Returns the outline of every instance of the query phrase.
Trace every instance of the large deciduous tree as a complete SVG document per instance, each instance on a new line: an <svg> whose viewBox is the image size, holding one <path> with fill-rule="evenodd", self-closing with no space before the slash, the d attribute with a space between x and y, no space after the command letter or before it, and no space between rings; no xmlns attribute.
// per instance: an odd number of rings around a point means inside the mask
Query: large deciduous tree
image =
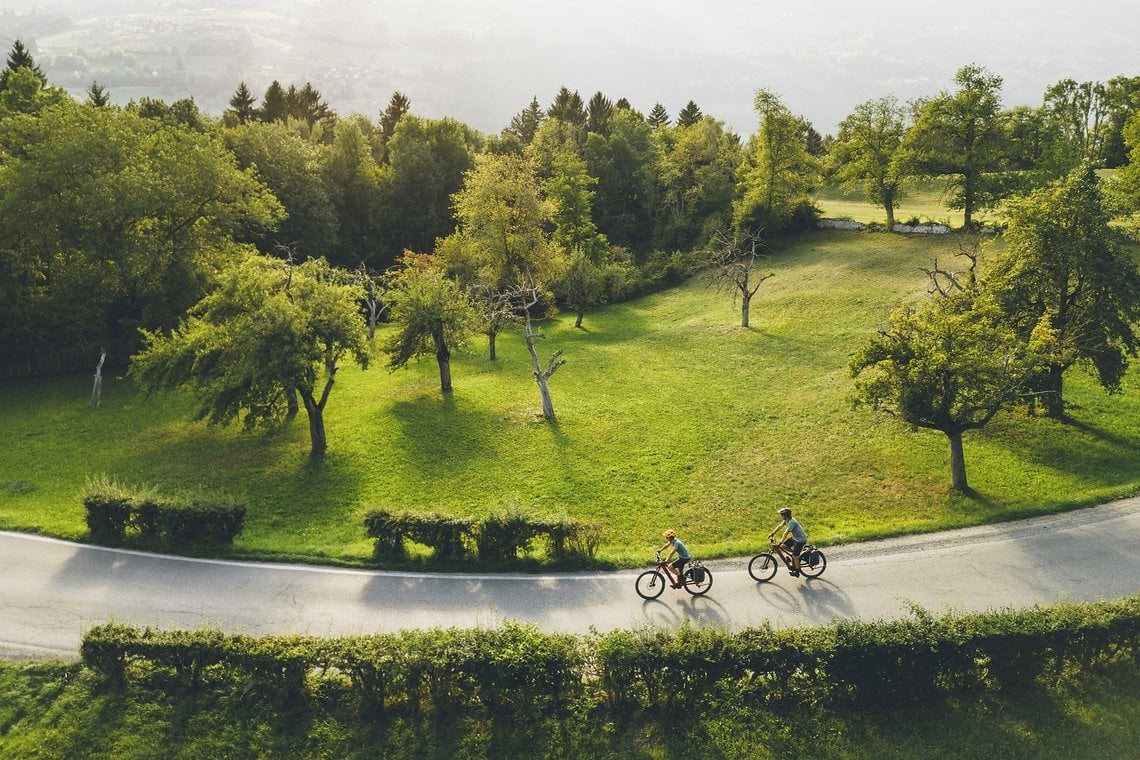
<svg viewBox="0 0 1140 760"><path fill-rule="evenodd" d="M996 414L1016 401L1036 360L1036 341L1029 344L1003 323L1000 313L974 290L938 297L917 307L904 306L893 312L887 325L858 350L851 360L850 371L855 383L855 401L892 415L913 427L941 431L947 438L952 489L970 494L963 448L963 432L982 429Z"/></svg>
<svg viewBox="0 0 1140 760"><path fill-rule="evenodd" d="M725 127L724 123L706 116L691 126L661 127L651 132L658 158L656 163L658 174L656 183L654 245L661 250L691 250L709 240L714 232L730 224L732 201L735 195L735 175L741 160L740 138Z"/></svg>
<svg viewBox="0 0 1140 760"><path fill-rule="evenodd" d="M830 159L839 179L850 187L861 186L867 199L885 209L888 230L894 226L894 211L902 195L902 177L899 172L897 158L906 129L906 114L895 98L888 96L860 103L840 124L838 134L831 147Z"/></svg>
<svg viewBox="0 0 1140 760"><path fill-rule="evenodd" d="M232 156L216 138L114 109L96 108L67 101L38 115L8 119L0 136L0 153L6 154L0 184L0 258L5 271L0 282L0 344L29 350L131 340L139 328L173 327L186 309L202 297L215 270L246 252L237 241L250 238L276 223L282 209L249 171L238 170Z"/></svg>
<svg viewBox="0 0 1140 760"><path fill-rule="evenodd" d="M324 259L314 259L298 264L256 255L225 271L216 290L197 304L179 327L170 333L146 332L144 349L132 359L130 373L147 392L188 385L199 399L198 415L212 423L227 423L240 417L247 428L276 422L288 417L293 393L300 395L308 418L312 454L321 455L327 448L324 414L341 360L348 356L364 367L368 363L367 340L358 309L359 288L341 284L344 278L334 276Z"/></svg>
<svg viewBox="0 0 1140 760"><path fill-rule="evenodd" d="M390 368L405 367L412 359L430 354L435 356L439 369L441 392L452 393L450 362L452 349L464 343L475 327L476 314L464 291L456 280L448 276L447 272L425 255L405 254L401 266L391 274L387 296L391 304L390 318L393 328L384 347L390 358Z"/></svg>
<svg viewBox="0 0 1140 760"><path fill-rule="evenodd" d="M1020 335L1027 336L1040 326L1049 327L1052 338L1044 371L1034 376L1034 389L1048 415L1058 417L1064 414L1063 375L1073 364L1086 363L1093 368L1102 386L1111 393L1119 388L1130 357L1136 354L1138 343L1135 326L1140 317L1140 278L1135 261L1124 252L1103 203L1098 178L1090 163L1073 170L1065 179L1009 204L1009 225L1006 250L992 265L988 282L1009 321Z"/></svg>
<svg viewBox="0 0 1140 760"><path fill-rule="evenodd" d="M756 91L754 106L759 118L759 130L749 139L738 174L741 198L734 204L734 223L740 229L763 229L774 232L790 227L803 210L812 208L809 193L822 180L819 160L808 151L803 119L792 114L775 94L765 89Z"/></svg>
<svg viewBox="0 0 1140 760"><path fill-rule="evenodd" d="M938 97L919 104L911 127L903 141L904 165L913 174L947 178L948 206L964 211L964 228L973 228L975 212L991 207L1008 194L1009 186L1003 171L1008 145L1002 117L1000 93L1002 78L975 64L960 68L954 78L957 88L954 92L942 92Z"/></svg>

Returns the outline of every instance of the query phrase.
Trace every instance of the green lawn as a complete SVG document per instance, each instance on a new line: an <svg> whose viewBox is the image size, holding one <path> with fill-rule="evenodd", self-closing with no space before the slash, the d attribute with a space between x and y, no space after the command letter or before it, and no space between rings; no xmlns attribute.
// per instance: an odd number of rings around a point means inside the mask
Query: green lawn
<svg viewBox="0 0 1140 760"><path fill-rule="evenodd" d="M0 383L0 526L80 539L86 531L79 496L86 477L99 473L166 488L196 483L233 492L249 503L246 531L234 546L238 555L358 563L372 552L359 521L367 509L428 510L478 517L512 505L537 515L563 515L604 525L603 560L619 564L642 563L665 527L673 527L703 557L747 554L761 546L780 506L794 506L814 539L825 544L1002 520L1109 500L1140 491L1140 370L1132 368L1119 395L1106 396L1079 370L1067 377L1066 391L1075 406L1069 423L1006 414L965 440L967 468L977 499L950 494L947 447L942 434L915 431L850 406L847 358L900 300L925 298L924 264L950 262L959 242L954 238L822 231L791 241L765 267L775 273L752 304L752 329L742 330L733 298L696 282L586 315L585 330L574 330L572 314L545 326L544 355L562 348L567 363L551 380L558 425L544 423L524 344L516 334L499 338L500 360L489 363L481 340L454 356L454 395L441 398L434 360L390 374L379 360L368 371L344 368L326 410L330 451L322 461L310 460L304 415L283 429L254 433L191 422L189 398L176 395L142 399L127 379L107 379L101 409L89 410L90 374Z"/></svg>
<svg viewBox="0 0 1140 760"><path fill-rule="evenodd" d="M667 757L768 758L958 758L980 754L1004 758L1064 759L1087 756L1103 760L1133 759L1140 740L1140 674L1131 662L1104 671L1081 674L1015 693L991 693L881 712L831 712L809 706L772 710L731 693L712 698L674 718L655 711L616 716L569 707L559 715L516 724L471 717L360 719L332 695L319 695L307 709L282 709L236 687L188 692L140 682L119 693L100 688L94 675L77 665L0 663L0 758L62 757L167 758L244 757L275 758L484 758L509 757L662 759Z"/></svg>
<svg viewBox="0 0 1140 760"><path fill-rule="evenodd" d="M915 219L924 223L931 222L945 224L959 229L965 221L962 210L951 210L945 206L945 180L935 179L913 179L904 186L904 193L895 211L895 223L908 223ZM848 189L831 184L815 192L813 196L824 218L849 219L867 224L875 223L885 225L887 216L883 208L867 202L862 188ZM998 211L981 211L974 214L975 220L982 223L1000 222L1004 219Z"/></svg>

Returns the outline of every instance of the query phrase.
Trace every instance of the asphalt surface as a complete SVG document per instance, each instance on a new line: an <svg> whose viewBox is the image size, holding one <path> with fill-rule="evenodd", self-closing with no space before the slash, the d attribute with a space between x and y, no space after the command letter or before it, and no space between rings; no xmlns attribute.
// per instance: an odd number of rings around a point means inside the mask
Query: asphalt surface
<svg viewBox="0 0 1140 760"><path fill-rule="evenodd" d="M651 625L676 626L685 620L734 629L770 622L777 626L823 625L838 619L889 619L907 615L914 604L934 612L966 612L1122 597L1140 592L1140 496L1100 506L1047 517L912 537L824 548L828 559L827 571L818 579L792 578L783 568L771 582L757 583L747 574L747 559L708 561L715 583L706 597L668 588L658 600L644 601L634 592L634 579L643 568L618 572L541 575L490 575L384 572L297 565L193 559L90 546L23 534L0 532L0 658L74 658L83 632L98 623L113 621L167 628L213 626L232 632L330 635L451 626L491 626L506 620L532 622L544 630L581 633Z"/></svg>

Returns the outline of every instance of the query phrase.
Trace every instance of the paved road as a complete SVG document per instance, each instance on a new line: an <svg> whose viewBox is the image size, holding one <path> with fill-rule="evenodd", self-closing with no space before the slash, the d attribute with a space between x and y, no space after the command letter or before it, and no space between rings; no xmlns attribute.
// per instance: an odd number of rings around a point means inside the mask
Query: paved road
<svg viewBox="0 0 1140 760"><path fill-rule="evenodd" d="M904 616L912 602L933 611L975 611L1067 600L1089 601L1140 593L1140 497L1055 516L928 535L829 548L827 573L815 580L792 578L783 570L772 582L759 584L748 577L744 560L723 560L707 563L714 573L714 588L702 599L668 588L660 599L644 603L632 589L636 571L563 575L472 575L378 572L305 566L190 559L80 545L47 538L0 532L0 656L33 658L74 657L82 632L106 620L164 627L218 626L228 631L330 635L440 626L493 625L504 620L530 621L549 631L581 632L651 625L675 626L684 620L736 629L768 621L780 626L824 624L839 618L877 619Z"/></svg>

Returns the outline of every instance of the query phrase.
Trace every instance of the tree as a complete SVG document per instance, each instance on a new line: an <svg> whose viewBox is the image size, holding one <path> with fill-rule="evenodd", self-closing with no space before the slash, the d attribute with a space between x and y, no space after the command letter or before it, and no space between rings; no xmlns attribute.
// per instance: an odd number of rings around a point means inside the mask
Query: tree
<svg viewBox="0 0 1140 760"><path fill-rule="evenodd" d="M530 144L546 117L535 96L528 106L513 117L507 131L517 136L523 145Z"/></svg>
<svg viewBox="0 0 1140 760"><path fill-rule="evenodd" d="M454 232L456 224L451 207L451 197L462 187L465 173L474 165L474 159L483 141L476 131L454 119L430 119L408 114L399 120L393 135L386 143L388 165L381 168L380 185L381 204L374 221L383 244L383 259L394 262L404 250L430 251L437 240Z"/></svg>
<svg viewBox="0 0 1140 760"><path fill-rule="evenodd" d="M654 245L661 250L691 250L704 244L715 232L731 223L732 201L735 195L735 178L741 159L740 139L720 122L706 116L694 125L654 129L652 136L656 146L658 176L656 182Z"/></svg>
<svg viewBox="0 0 1140 760"><path fill-rule="evenodd" d="M532 362L532 372L539 390L543 417L552 423L555 419L555 413L549 389L549 380L558 369L565 364L565 360L561 358L562 350L557 351L549 357L545 367L543 367L539 358L535 341L546 337L543 333L535 332L533 328L532 311L541 299L540 290L533 286L524 286L518 289L524 315L524 337Z"/></svg>
<svg viewBox="0 0 1140 760"><path fill-rule="evenodd" d="M556 95L551 105L547 110L547 119L557 119L584 129L587 121L587 113L582 100L577 91L571 93L564 85Z"/></svg>
<svg viewBox="0 0 1140 760"><path fill-rule="evenodd" d="M8 56L5 69L0 72L0 91L8 89L10 76L19 69L26 69L33 73L39 81L42 88L47 88L47 79L41 68L35 62L31 54L19 39L16 39Z"/></svg>
<svg viewBox="0 0 1140 760"><path fill-rule="evenodd" d="M277 80L273 80L263 94L261 107L257 110L258 118L264 122L285 122L289 115L289 105L287 92Z"/></svg>
<svg viewBox="0 0 1140 760"><path fill-rule="evenodd" d="M288 417L288 399L294 392L300 395L308 417L312 455L319 456L328 448L323 417L341 360L349 356L364 368L368 361L367 342L357 306L359 289L338 283L324 259L312 259L300 265L256 255L223 272L218 288L191 310L190 315L172 333L144 332L145 348L132 358L130 373L147 393L182 386L190 386L199 398L198 418L223 425L240 417L247 428L275 423Z"/></svg>
<svg viewBox="0 0 1140 760"><path fill-rule="evenodd" d="M115 109L90 107L71 101L47 108L36 118L10 119L0 137L0 154L5 155L0 186L0 259L14 263L0 276L0 347L11 341L27 350L88 344L118 345L137 336L137 328L171 328L185 311L202 297L216 269L250 251L240 243L277 224L282 208L251 172L239 170L227 148L215 137Z"/></svg>
<svg viewBox="0 0 1140 760"><path fill-rule="evenodd" d="M1087 82L1079 83L1068 77L1049 87L1044 94L1044 110L1049 119L1057 125L1066 143L1069 161L1068 170L1086 160L1100 161L1104 134L1102 126L1106 116L1103 100L1104 88L1100 83Z"/></svg>
<svg viewBox="0 0 1140 760"><path fill-rule="evenodd" d="M393 330L384 348L390 359L390 368L404 367L413 359L430 353L434 354L439 368L441 392L452 393L450 363L451 349L463 343L474 329L476 316L472 306L457 281L447 276L442 267L434 265L426 255L406 254L399 269L392 273L388 291L391 302L390 314Z"/></svg>
<svg viewBox="0 0 1140 760"><path fill-rule="evenodd" d="M646 120L651 127L655 129L661 127L668 126L670 122L668 113L663 105L658 102L653 107L647 116Z"/></svg>
<svg viewBox="0 0 1140 760"><path fill-rule="evenodd" d="M850 373L855 382L855 401L896 417L913 427L940 431L948 438L951 488L963 493L972 493L968 483L962 437L965 431L982 429L1000 411L1009 407L1018 397L1035 362L1037 343L1028 344L1003 324L1000 314L975 291L940 296L918 307L902 306L891 315L888 325L857 351L850 362Z"/></svg>
<svg viewBox="0 0 1140 760"><path fill-rule="evenodd" d="M233 114L237 119L239 124L246 124L252 120L256 112L255 104L257 100L252 94L243 80L229 101L230 109L226 112Z"/></svg>
<svg viewBox="0 0 1140 760"><path fill-rule="evenodd" d="M110 96L106 89L100 85L94 80L87 90L88 104L96 108L107 107L110 103Z"/></svg>
<svg viewBox="0 0 1140 760"><path fill-rule="evenodd" d="M553 220L554 207L545 197L532 164L517 155L483 155L477 156L475 165L465 176L464 187L452 197L460 229L437 245L437 253L452 273L468 288L478 288L494 301L491 295L510 292L524 282L544 290L557 279L562 267L561 252L551 241L548 229ZM496 333L486 324L490 350L493 356Z"/></svg>
<svg viewBox="0 0 1140 760"><path fill-rule="evenodd" d="M620 111L612 117L608 134L590 134L584 147L583 154L589 174L598 179L593 200L593 217L599 230L612 244L626 247L638 254L647 253L652 243L653 218L652 201L656 194L657 158L649 125L631 111Z"/></svg>
<svg viewBox="0 0 1140 760"><path fill-rule="evenodd" d="M383 163L387 161L386 145L394 134L398 123L402 117L410 112L411 103L407 96L399 91L394 91L384 111L381 115L379 124L380 130L379 138L381 145L385 150L380 159Z"/></svg>
<svg viewBox="0 0 1140 760"><path fill-rule="evenodd" d="M677 126L692 126L700 122L703 117L701 110L694 101L690 100L682 109L678 115Z"/></svg>
<svg viewBox="0 0 1140 760"><path fill-rule="evenodd" d="M878 204L885 209L888 231L894 227L894 211L902 195L902 178L898 170L897 157L906 129L905 112L894 97L889 96L860 103L839 125L839 132L831 149L831 160L838 177L849 187L862 185L868 201Z"/></svg>
<svg viewBox="0 0 1140 760"><path fill-rule="evenodd" d="M586 132L591 133L605 133L608 129L609 124L615 110L613 103L599 90L591 98L587 106Z"/></svg>
<svg viewBox="0 0 1140 760"><path fill-rule="evenodd" d="M316 137L323 135L335 120L335 114L324 100L319 92L310 82L306 82L299 90L291 84L286 94L286 100L289 116L305 124L306 129L305 136ZM318 125L322 126L321 131L317 130Z"/></svg>
<svg viewBox="0 0 1140 760"><path fill-rule="evenodd" d="M395 262L390 251L385 250L383 232L380 228L382 196L382 175L364 130L366 119L365 118L339 120L334 127L335 138L332 145L321 151L320 175L336 214L338 229L338 237L335 247L330 247L329 258L339 265L350 266L363 262L375 269L383 269Z"/></svg>
<svg viewBox="0 0 1140 760"><path fill-rule="evenodd" d="M1105 208L1097 175L1089 162L1072 171L1064 180L1010 203L1006 250L992 265L988 282L1008 321L1023 339L1045 326L1053 337L1043 371L1033 377L1033 386L1048 416L1057 417L1064 415L1063 375L1074 363L1090 364L1103 388L1110 393L1118 390L1131 356L1135 356L1138 343L1134 325L1140 320L1140 274L1134 261L1124 252Z"/></svg>
<svg viewBox="0 0 1140 760"><path fill-rule="evenodd" d="M789 228L804 209L813 209L809 193L821 180L820 163L807 150L802 119L792 114L774 93L760 88L755 95L754 104L760 120L758 131L749 140L738 174L741 197L734 205L734 223L741 229L764 229L774 232Z"/></svg>
<svg viewBox="0 0 1140 760"><path fill-rule="evenodd" d="M948 207L963 210L965 229L974 227L974 212L991 207L1008 194L1009 188L1002 173L1008 145L1001 115L1000 89L1003 79L978 66L968 65L959 69L954 78L958 88L954 93L942 92L937 98L918 104L913 124L904 139L902 162L908 171L922 175L947 177Z"/></svg>
<svg viewBox="0 0 1140 760"><path fill-rule="evenodd" d="M226 144L235 157L240 168L254 172L268 187L284 209L285 216L276 229L247 237L262 253L270 253L282 244L287 245L302 259L324 255L337 257L336 262L342 265L355 263L350 256L340 256L340 223L326 175L322 171L323 159L329 149L304 138L281 122L267 123L254 120L224 130L222 134Z"/></svg>
<svg viewBox="0 0 1140 760"><path fill-rule="evenodd" d="M1106 119L1104 123L1103 154L1104 166L1108 168L1120 167L1128 163L1128 150L1124 136L1125 125L1140 111L1140 76L1116 76L1104 83L1102 98L1106 112Z"/></svg>
<svg viewBox="0 0 1140 760"><path fill-rule="evenodd" d="M734 298L739 297L741 301L741 328L749 328L750 303L764 281L774 274L761 275L754 272L755 263L766 257L768 249L758 233L735 232L731 236L722 231L718 231L711 242L704 268L705 277L718 287L730 289L733 293Z"/></svg>

